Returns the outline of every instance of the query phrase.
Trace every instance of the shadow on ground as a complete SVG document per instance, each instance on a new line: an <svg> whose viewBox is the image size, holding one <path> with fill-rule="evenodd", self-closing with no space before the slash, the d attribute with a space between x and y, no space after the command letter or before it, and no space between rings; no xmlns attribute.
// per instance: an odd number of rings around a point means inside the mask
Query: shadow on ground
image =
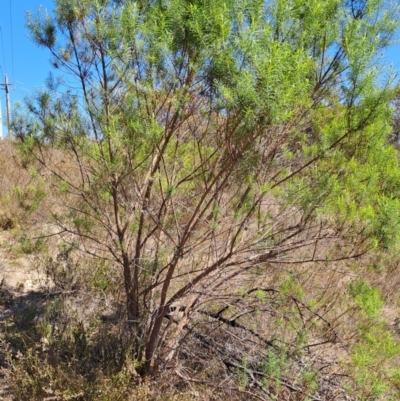
<svg viewBox="0 0 400 401"><path fill-rule="evenodd" d="M19 293L3 283L0 288L0 400L6 400L17 387L23 388L33 381L39 392L46 388L46 382L53 382L54 387L64 392L64 384L70 388L76 385L83 388L96 381L98 377L113 375L121 370L128 351L129 345L126 329L117 323L120 318L119 313L94 314L85 321L80 320L78 311L71 308L71 301L79 305L79 309L85 309L86 296L82 297L79 293L52 292L45 289L23 293ZM31 388L26 388L25 394L33 393Z"/></svg>

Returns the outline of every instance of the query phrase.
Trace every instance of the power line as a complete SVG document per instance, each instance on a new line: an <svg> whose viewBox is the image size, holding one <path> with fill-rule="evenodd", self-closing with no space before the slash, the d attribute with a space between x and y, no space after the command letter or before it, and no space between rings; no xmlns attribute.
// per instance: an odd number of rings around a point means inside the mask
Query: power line
<svg viewBox="0 0 400 401"><path fill-rule="evenodd" d="M1 25L0 28L0 35L2 51L4 65L5 71L7 70L6 63L4 44ZM8 102L9 96L8 87L7 83L5 84L0 84L0 87L4 87L6 91L6 103L8 106L7 100ZM2 116L2 109L0 105L0 113L1 135L1 139L3 138L2 125L3 125ZM6 77L0 64L1 78ZM7 112L7 117L9 117L9 112ZM9 123L8 126L9 128Z"/></svg>
<svg viewBox="0 0 400 401"><path fill-rule="evenodd" d="M2 48L3 60L5 71L7 71L6 61L5 57L4 48L4 44L3 40L2 29L0 25L0 36ZM4 74L1 75L4 76Z"/></svg>
<svg viewBox="0 0 400 401"><path fill-rule="evenodd" d="M14 70L14 56L13 31L13 26L12 9L12 5L11 0L9 0L10 12L10 21L11 39L11 48L12 66L12 78L13 83L15 81Z"/></svg>

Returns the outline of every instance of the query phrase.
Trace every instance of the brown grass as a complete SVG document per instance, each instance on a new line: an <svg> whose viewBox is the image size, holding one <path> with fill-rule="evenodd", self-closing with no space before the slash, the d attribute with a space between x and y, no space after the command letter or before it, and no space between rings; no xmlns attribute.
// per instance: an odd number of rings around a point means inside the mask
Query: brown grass
<svg viewBox="0 0 400 401"><path fill-rule="evenodd" d="M353 260L330 262L299 262L316 249L312 245L291 253L292 262L279 255L267 263L259 263L242 271L240 266L218 270L200 287L195 287L175 305L177 309L164 319L164 354L160 358L167 356L156 376L143 379L138 374L142 362L132 359L132 341L124 321L124 300L120 272L112 263L101 258L94 259L63 244L57 236L45 237L56 232L50 221L50 205L59 204L48 179L40 189L47 194L34 210L29 208L33 201L38 177L47 174L39 165L35 171L26 169L9 141L0 142L0 167L4 173L1 177L0 222L3 253L7 249L8 264L13 260L15 268L26 274L25 270L40 271L42 278L34 288L3 283L0 296L1 328L0 338L4 348L0 353L0 362L10 399L27 400L193 400L237 400L260 399L296 400L315 399L330 401L345 399L346 395L370 398L372 389L358 385L352 357L352 349L364 339L360 324L366 330L378 326L398 339L394 326L398 317L399 260L391 254L377 253ZM350 283L361 279L380 292L385 304L381 311L383 316L367 318L350 294ZM174 291L202 264L212 264L213 258L206 252L183 260L170 292ZM386 377L388 372L396 368L398 355L380 365L381 382L393 386L386 394L396 394L397 382ZM333 260L339 247L347 244L328 242L319 243L316 255L330 254ZM280 214L270 198L270 212ZM64 155L56 154L55 159L66 164ZM236 270L241 273L228 280Z"/></svg>

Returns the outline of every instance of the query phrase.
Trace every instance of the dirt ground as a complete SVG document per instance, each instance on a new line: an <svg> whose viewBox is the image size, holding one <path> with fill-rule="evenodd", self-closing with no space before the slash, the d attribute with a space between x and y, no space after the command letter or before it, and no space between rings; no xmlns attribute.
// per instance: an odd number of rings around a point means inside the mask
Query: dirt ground
<svg viewBox="0 0 400 401"><path fill-rule="evenodd" d="M6 328L7 320L13 312L13 308L18 304L18 300L23 300L39 294L41 289L46 286L46 277L35 268L33 260L28 256L15 257L3 237L0 241L0 292L1 296L0 303L0 335ZM6 347L0 336L0 401L10 401L12 398L8 391L8 387L5 375L5 357ZM12 305L6 299L13 299Z"/></svg>

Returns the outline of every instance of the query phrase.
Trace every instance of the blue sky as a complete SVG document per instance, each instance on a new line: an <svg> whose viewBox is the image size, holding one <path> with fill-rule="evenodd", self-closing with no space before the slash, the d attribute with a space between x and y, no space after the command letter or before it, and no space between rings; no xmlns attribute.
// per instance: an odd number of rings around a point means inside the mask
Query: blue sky
<svg viewBox="0 0 400 401"><path fill-rule="evenodd" d="M50 57L49 53L44 50L37 47L29 38L29 34L26 25L26 14L27 10L36 11L40 6L53 10L53 0L1 0L0 13L1 40L0 45L0 83L4 83L4 74L8 75L9 81L12 85L11 90L11 102L20 101L36 87L40 88L43 84L51 68L49 61ZM0 97L3 108L5 105L5 92L1 89Z"/></svg>
<svg viewBox="0 0 400 401"><path fill-rule="evenodd" d="M41 7L50 11L52 10L54 5L53 0L0 0L0 25L1 29L0 44L0 83L4 83L4 74L8 75L11 85L11 104L22 100L36 88L40 88L44 86L45 81L51 68L49 61L51 56L46 50L39 48L30 40L28 31L26 27L26 14L28 10L35 12ZM400 72L400 45L397 45L385 53L385 57L387 61L393 64L396 69ZM5 91L0 86L0 98L3 111L3 122L5 117Z"/></svg>

